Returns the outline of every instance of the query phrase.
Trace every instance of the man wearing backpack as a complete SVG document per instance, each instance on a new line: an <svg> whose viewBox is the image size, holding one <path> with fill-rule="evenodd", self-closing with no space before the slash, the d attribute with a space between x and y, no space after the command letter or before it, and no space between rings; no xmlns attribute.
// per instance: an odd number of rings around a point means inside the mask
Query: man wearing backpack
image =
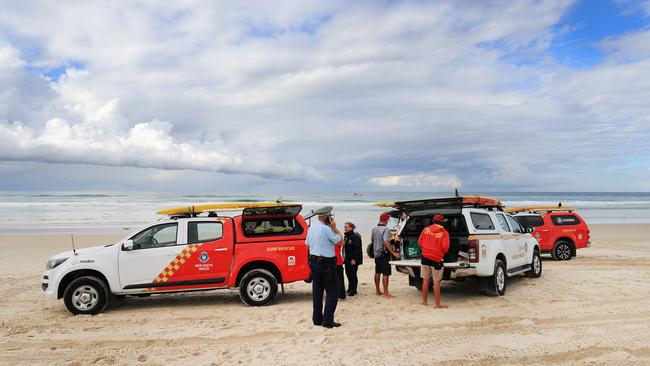
<svg viewBox="0 0 650 366"><path fill-rule="evenodd" d="M380 215L380 217L378 225L372 229L371 241L374 253L375 265L375 275L374 280L376 288L376 294L389 298L394 297L388 292L389 276L392 274L390 262L391 258L391 253L395 258L399 259L399 254L394 251L390 244L390 230L387 226L389 218L389 214L385 212ZM379 286L379 285L381 281L383 285L383 294Z"/></svg>

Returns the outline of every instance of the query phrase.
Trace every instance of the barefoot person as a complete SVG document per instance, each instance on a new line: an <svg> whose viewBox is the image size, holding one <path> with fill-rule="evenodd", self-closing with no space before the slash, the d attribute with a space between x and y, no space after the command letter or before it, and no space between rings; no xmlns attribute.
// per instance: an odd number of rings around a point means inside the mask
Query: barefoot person
<svg viewBox="0 0 650 366"><path fill-rule="evenodd" d="M436 308L448 308L440 303L440 282L442 278L443 270L443 258L449 248L449 234L443 226L445 221L444 216L440 214L436 214L433 219L433 224L425 228L422 232L418 240L418 244L422 252L421 265L421 276L423 280L422 289L422 304L426 306L428 298L429 280L433 277L434 285L434 299Z"/></svg>
<svg viewBox="0 0 650 366"><path fill-rule="evenodd" d="M313 312L312 319L314 325L321 326L328 328L338 327L342 325L334 321L334 315L338 301L338 284L336 272L336 264L335 245L341 241L342 237L331 214L332 206L326 206L313 211L314 215L318 215L318 220L312 223L309 229L306 240L309 251L309 265L312 272L313 304ZM324 290L326 294L325 307L323 312L323 294ZM305 216L309 218L313 216Z"/></svg>
<svg viewBox="0 0 650 366"><path fill-rule="evenodd" d="M389 218L389 214L385 212L380 215L380 220L377 226L373 228L372 233L371 240L373 247L375 259L375 275L374 279L377 295L382 295L379 285L381 281L383 285L383 296L390 299L393 296L388 292L389 278L391 274L391 264L390 266L391 253L394 257L399 258L399 254L394 251L390 244L390 230L387 226Z"/></svg>

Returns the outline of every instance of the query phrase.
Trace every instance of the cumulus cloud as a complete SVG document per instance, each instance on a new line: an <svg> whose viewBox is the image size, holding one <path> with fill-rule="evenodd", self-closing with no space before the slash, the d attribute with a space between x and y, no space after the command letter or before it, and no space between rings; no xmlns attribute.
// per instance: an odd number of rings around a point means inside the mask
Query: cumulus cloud
<svg viewBox="0 0 650 366"><path fill-rule="evenodd" d="M461 182L459 178L451 174L415 174L413 175L399 175L371 178L370 182L376 185L386 187L404 186L408 187L427 188L437 189L444 188L461 188Z"/></svg>
<svg viewBox="0 0 650 366"><path fill-rule="evenodd" d="M558 63L552 57L551 46L557 27L574 3L564 0L396 2L350 2L344 1L272 3L261 1L246 4L181 1L161 7L158 3L121 1L75 3L37 1L2 1L0 18L0 132L7 142L0 150L0 160L12 160L197 170L262 176L269 179L320 180L322 189L347 185L354 188L448 186L457 181L467 188L496 189L600 189L603 176L624 176L632 182L639 171L627 168L626 161L649 156L650 112L649 55L646 29L601 41L606 61L592 68L574 69ZM60 78L45 77L62 68Z"/></svg>

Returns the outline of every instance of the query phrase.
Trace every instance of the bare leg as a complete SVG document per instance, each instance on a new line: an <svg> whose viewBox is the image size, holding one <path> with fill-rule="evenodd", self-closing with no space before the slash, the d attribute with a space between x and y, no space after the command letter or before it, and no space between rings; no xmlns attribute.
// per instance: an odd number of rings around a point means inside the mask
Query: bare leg
<svg viewBox="0 0 650 366"><path fill-rule="evenodd" d="M442 309L444 308L448 308L448 306L440 304L440 281L434 281L434 292L435 304L435 308Z"/></svg>
<svg viewBox="0 0 650 366"><path fill-rule="evenodd" d="M388 289L389 281L389 276L384 275L383 278L383 283L384 297L388 298L392 298L393 296L389 293Z"/></svg>
<svg viewBox="0 0 650 366"><path fill-rule="evenodd" d="M422 304L426 306L428 305L428 298L429 282L429 278L425 278L427 279L423 279L422 288Z"/></svg>
<svg viewBox="0 0 650 366"><path fill-rule="evenodd" d="M375 284L376 288L376 295L382 295L382 293L380 290L379 283L380 285L380 279L381 275L376 273L374 279Z"/></svg>

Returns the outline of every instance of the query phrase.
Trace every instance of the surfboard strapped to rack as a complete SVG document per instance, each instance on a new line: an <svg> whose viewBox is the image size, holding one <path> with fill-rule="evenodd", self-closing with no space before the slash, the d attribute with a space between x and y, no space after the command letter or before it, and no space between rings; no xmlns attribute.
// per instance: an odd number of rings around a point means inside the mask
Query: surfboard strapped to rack
<svg viewBox="0 0 650 366"><path fill-rule="evenodd" d="M192 216L207 212L241 210L249 208L274 207L295 206L301 205L300 203L278 202L226 202L222 203L208 204L199 205L181 206L158 211L155 213L162 215L177 216L188 215Z"/></svg>
<svg viewBox="0 0 650 366"><path fill-rule="evenodd" d="M525 207L519 207L505 208L504 211L508 213L514 214L524 212L538 213L541 212L558 212L567 211L565 212L575 211L575 208L571 207L553 206L529 206Z"/></svg>
<svg viewBox="0 0 650 366"><path fill-rule="evenodd" d="M396 208L406 212L426 209L471 207L495 209L500 210L503 206L500 200L489 197L481 196L456 196L458 197L442 198L436 198L419 200L396 202L381 202L373 203L374 206L381 207Z"/></svg>

